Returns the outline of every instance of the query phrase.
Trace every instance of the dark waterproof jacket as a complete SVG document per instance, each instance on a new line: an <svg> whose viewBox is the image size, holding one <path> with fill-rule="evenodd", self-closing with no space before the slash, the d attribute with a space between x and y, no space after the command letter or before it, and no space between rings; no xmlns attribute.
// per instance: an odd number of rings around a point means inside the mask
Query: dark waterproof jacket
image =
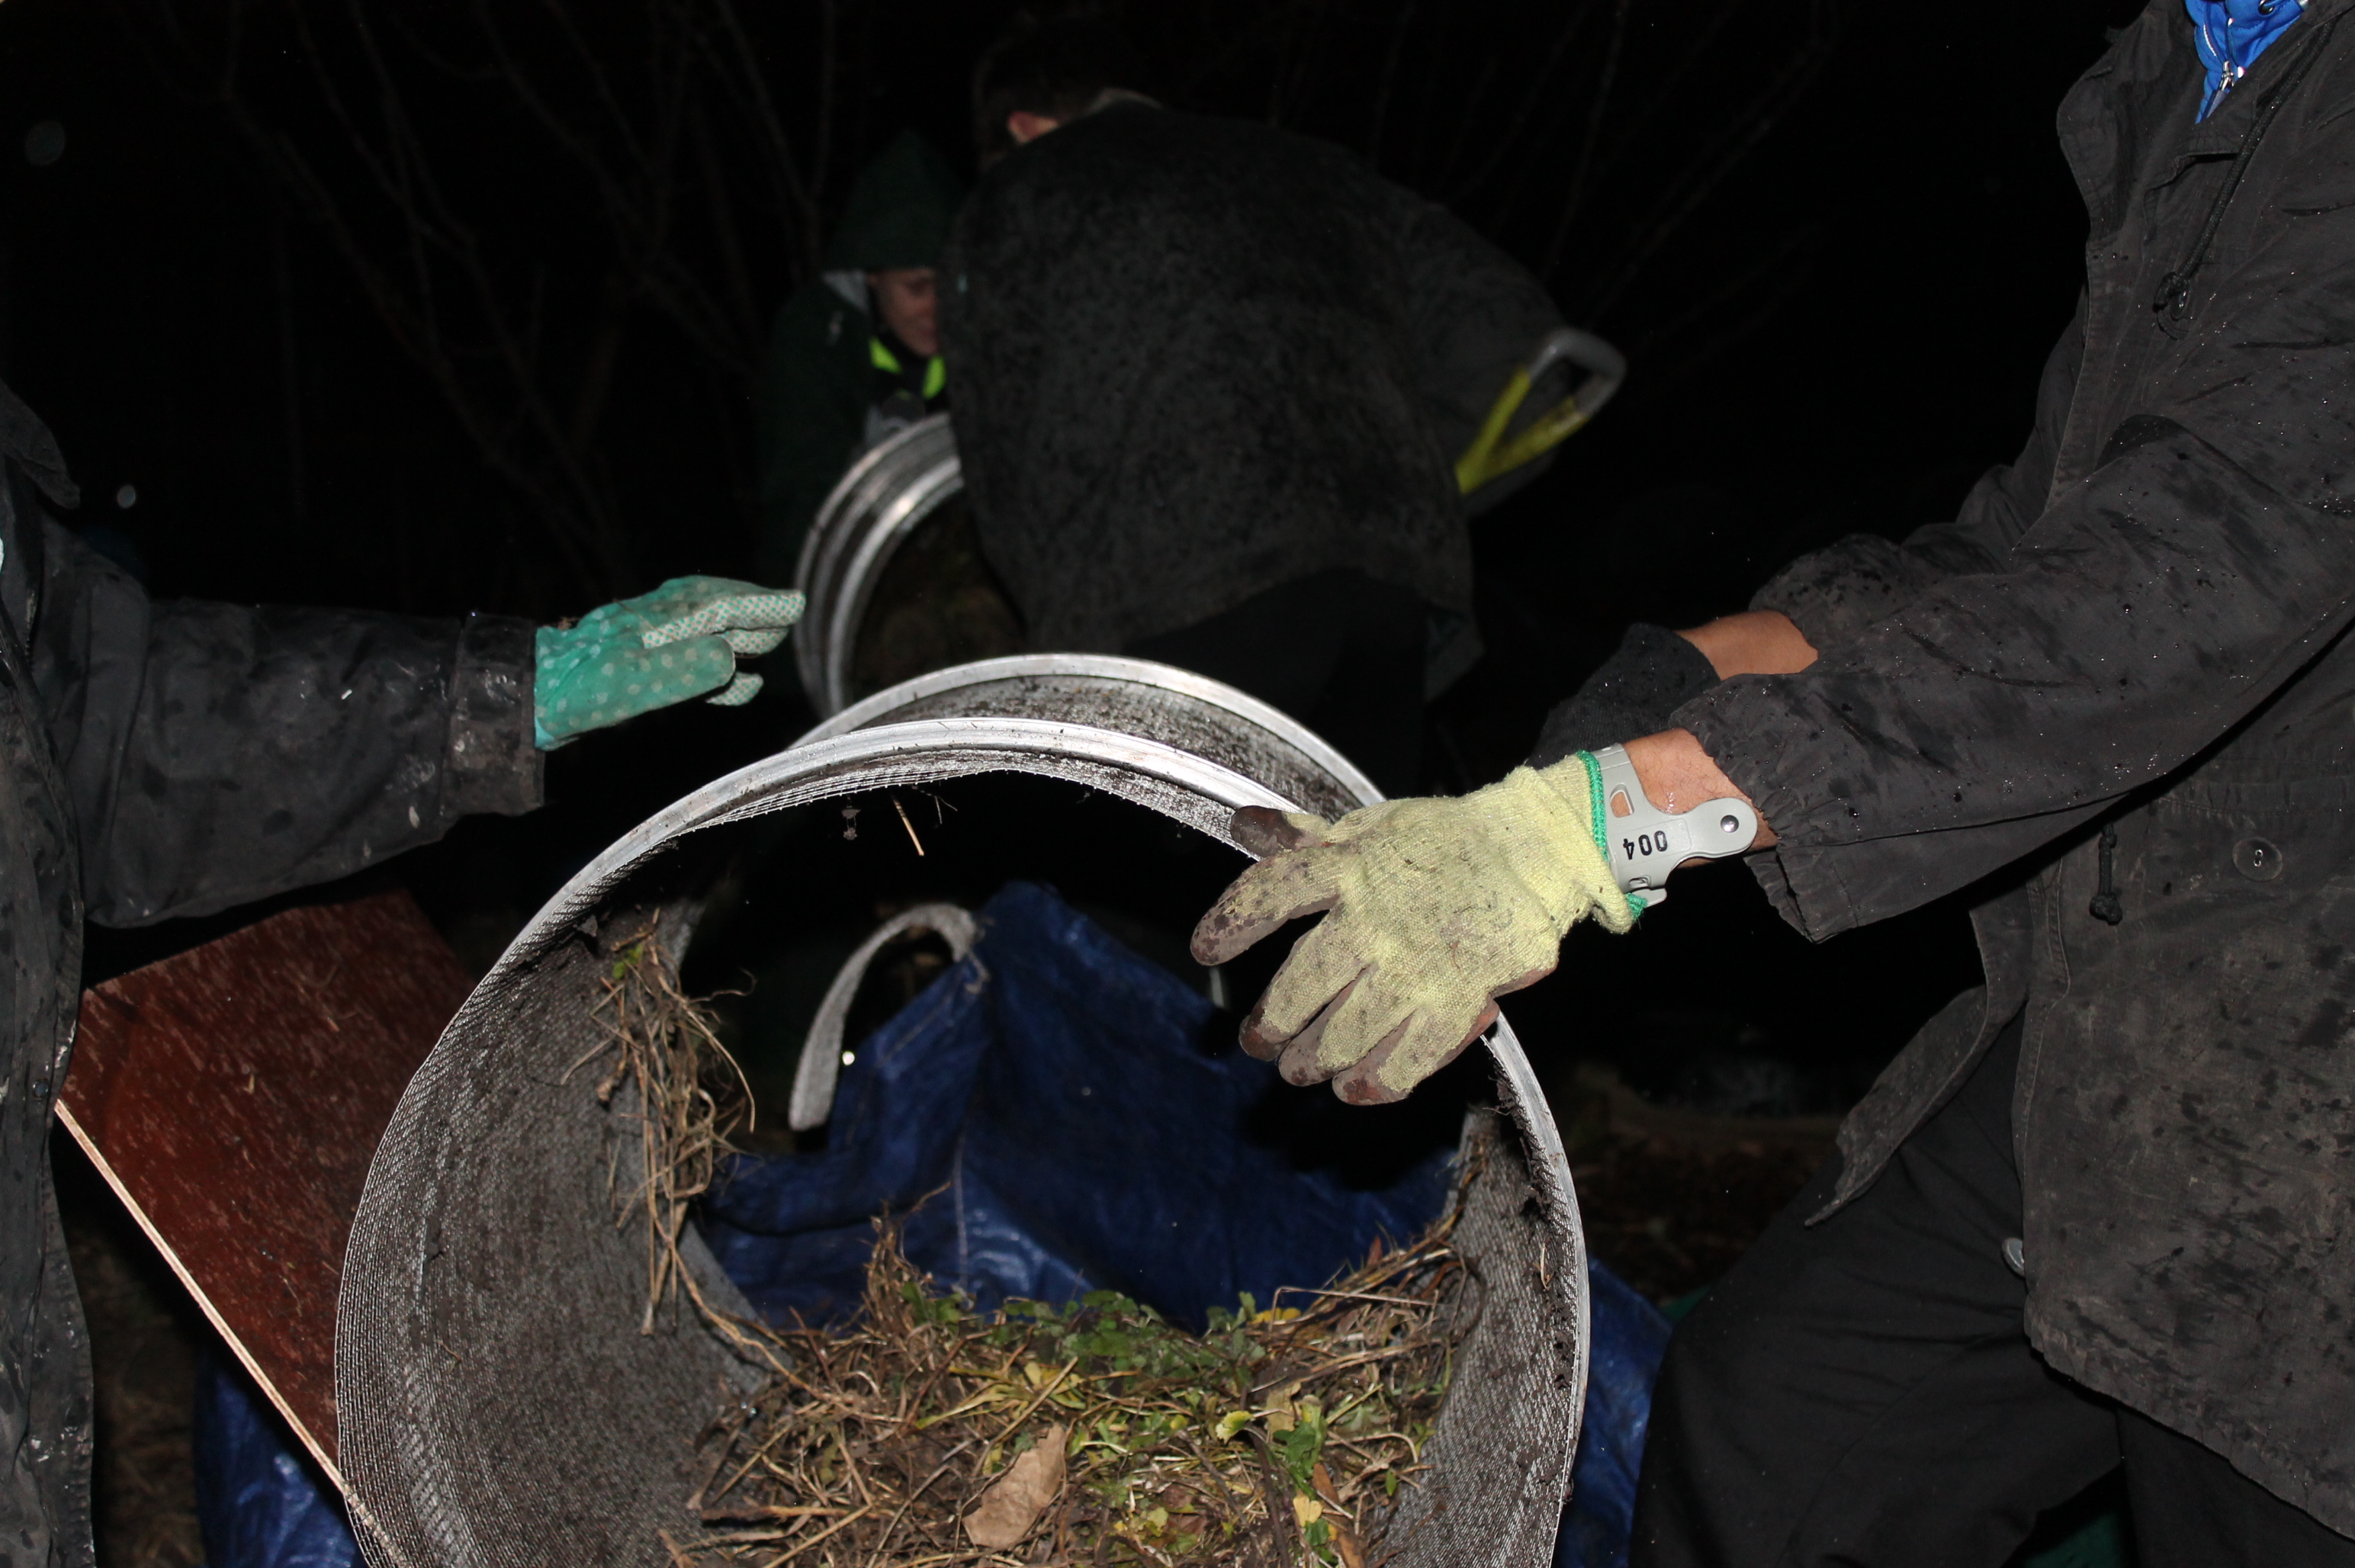
<svg viewBox="0 0 2355 1568"><path fill-rule="evenodd" d="M2355 1533L2355 27L2349 0L2315 0L2209 121L2194 124L2202 75L2180 0L2156 0L2065 99L2058 127L2091 218L2083 304L2045 369L2034 432L2017 462L1986 475L1955 520L1894 543L1857 538L1796 563L1755 601L1790 614L1822 654L1804 675L1732 679L1676 711L1782 838L1753 863L1789 920L1817 939L1972 888L1987 982L1934 1019L1847 1121L1838 1205L1876 1179L1894 1147L1954 1091L1997 1031L2026 1005L2014 1128L2026 1199L2027 1330L2056 1369L2194 1437L2339 1531Z"/></svg>
<svg viewBox="0 0 2355 1568"><path fill-rule="evenodd" d="M209 912L357 870L379 858L432 840L469 812L520 812L538 804L541 756L532 746L532 626L479 616L464 622L156 601L42 513L41 496L69 507L73 489L48 434L3 387L0 390L0 1560L19 1568L90 1564L91 1375L86 1338L50 1184L46 1146L56 1090L68 1068L79 1004L82 921L125 926Z"/></svg>
<svg viewBox="0 0 2355 1568"><path fill-rule="evenodd" d="M1069 124L1012 154L986 176L959 219L946 257L943 326L964 482L986 554L1018 603L1036 647L1105 652L1207 619L1263 591L1335 568L1356 568L1459 614L1471 608L1472 555L1452 466L1510 375L1561 318L1534 278L1442 209L1373 175L1339 149L1256 123L1121 103Z"/></svg>

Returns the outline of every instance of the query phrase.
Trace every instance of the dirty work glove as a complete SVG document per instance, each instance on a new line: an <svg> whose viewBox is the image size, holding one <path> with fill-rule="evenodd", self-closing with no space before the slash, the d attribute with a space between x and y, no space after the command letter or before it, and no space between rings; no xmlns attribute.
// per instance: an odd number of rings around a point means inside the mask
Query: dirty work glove
<svg viewBox="0 0 2355 1568"><path fill-rule="evenodd" d="M761 689L762 677L736 669L736 660L773 651L804 610L804 594L721 578L694 575L671 580L649 593L596 609L571 627L541 627L536 640L536 741L549 751L581 734L707 693L714 705L735 706L748 701Z"/></svg>
<svg viewBox="0 0 2355 1568"><path fill-rule="evenodd" d="M1625 933L1639 909L1617 887L1600 845L1601 790L1584 758L1574 756L1541 771L1525 767L1465 797L1396 800L1359 809L1329 825L1316 816L1253 807L1236 812L1234 837L1261 861L1244 871L1203 917L1192 936L1192 955L1204 965L1228 962L1289 921L1322 911L1326 918L1299 941L1240 1031L1244 1051L1277 1061L1284 1078L1298 1085L1330 1079L1338 1096L1358 1104L1396 1101L1461 1052L1495 1019L1497 997L1529 985L1553 969L1563 935L1582 918Z"/></svg>

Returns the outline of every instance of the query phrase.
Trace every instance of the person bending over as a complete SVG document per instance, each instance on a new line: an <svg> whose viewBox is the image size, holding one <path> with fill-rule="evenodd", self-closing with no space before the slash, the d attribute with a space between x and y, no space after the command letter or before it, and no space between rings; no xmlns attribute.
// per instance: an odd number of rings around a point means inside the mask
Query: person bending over
<svg viewBox="0 0 2355 1568"><path fill-rule="evenodd" d="M1114 33L1069 22L1015 34L982 64L975 91L986 172L949 241L942 321L964 483L983 549L1023 614L1034 649L1135 653L1192 668L1258 694L1324 733L1392 793L1418 781L1423 700L1476 657L1467 510L1527 482L1541 460L1462 495L1455 466L1511 377L1561 319L1534 278L1442 209L1373 175L1339 149L1262 124L1166 110L1135 91L1142 69ZM1554 400L1542 389L1524 416Z"/></svg>

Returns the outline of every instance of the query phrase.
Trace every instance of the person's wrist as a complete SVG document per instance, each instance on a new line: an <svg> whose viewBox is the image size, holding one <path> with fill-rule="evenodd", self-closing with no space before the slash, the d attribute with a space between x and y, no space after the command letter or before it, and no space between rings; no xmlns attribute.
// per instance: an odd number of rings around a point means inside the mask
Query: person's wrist
<svg viewBox="0 0 2355 1568"><path fill-rule="evenodd" d="M1801 673L1815 662L1818 653L1793 621L1778 611L1751 611L1730 615L1677 633L1701 653L1721 680L1745 674L1772 675Z"/></svg>
<svg viewBox="0 0 2355 1568"><path fill-rule="evenodd" d="M1734 796L1756 805L1750 794L1726 776L1689 730L1675 729L1622 742L1646 798L1656 809L1678 816L1707 801ZM1752 848L1769 848L1777 840L1774 831L1762 814Z"/></svg>
<svg viewBox="0 0 2355 1568"><path fill-rule="evenodd" d="M546 724L548 695L561 677L558 663L565 648L566 629L556 626L541 626L535 629L534 640L533 716L532 723L535 749L543 752L552 751L563 743L564 739L553 735Z"/></svg>

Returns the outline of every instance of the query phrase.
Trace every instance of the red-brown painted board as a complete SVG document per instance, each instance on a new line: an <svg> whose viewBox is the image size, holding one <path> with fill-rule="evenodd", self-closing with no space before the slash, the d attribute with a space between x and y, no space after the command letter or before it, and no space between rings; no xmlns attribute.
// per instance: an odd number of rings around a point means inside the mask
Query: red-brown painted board
<svg viewBox="0 0 2355 1568"><path fill-rule="evenodd" d="M344 903L296 909L85 992L74 1058L61 1095L60 1116L252 1374L338 1485L334 1396L334 1334L340 1265L372 1154L406 1084L472 987L469 976L405 891Z"/></svg>

